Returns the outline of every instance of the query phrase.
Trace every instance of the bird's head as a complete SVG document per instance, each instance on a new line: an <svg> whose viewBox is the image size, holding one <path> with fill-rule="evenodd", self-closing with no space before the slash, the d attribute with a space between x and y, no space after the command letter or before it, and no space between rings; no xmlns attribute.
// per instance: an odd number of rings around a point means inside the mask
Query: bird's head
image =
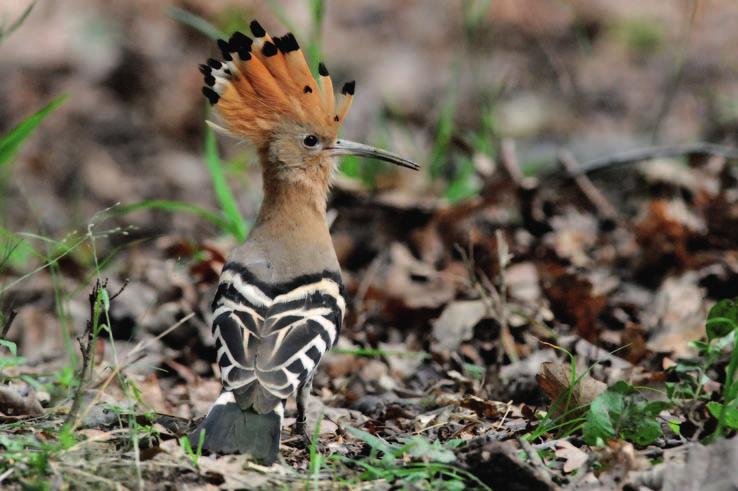
<svg viewBox="0 0 738 491"><path fill-rule="evenodd" d="M295 37L290 33L280 37L272 37L255 20L251 24L253 39L239 32L234 33L228 41L218 40L223 60L208 60L208 65L200 65L206 84L202 92L215 107L224 122L225 128L216 127L234 136L250 141L259 151L265 175L271 180L292 183L300 182L326 190L336 168L336 157L343 155L357 155L382 160L413 169L419 169L417 164L383 150L338 138L339 130L351 106L355 88L353 81L344 84L337 99L334 94L333 84L325 65L320 64L318 81L313 77Z"/></svg>

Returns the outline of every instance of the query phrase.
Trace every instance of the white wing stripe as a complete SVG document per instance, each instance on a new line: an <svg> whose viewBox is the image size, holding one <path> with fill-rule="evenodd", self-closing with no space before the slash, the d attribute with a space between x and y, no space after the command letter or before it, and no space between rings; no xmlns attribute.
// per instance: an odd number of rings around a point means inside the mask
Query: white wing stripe
<svg viewBox="0 0 738 491"><path fill-rule="evenodd" d="M258 314L255 310L249 307L242 304L239 304L228 299L221 299L218 307L213 314L213 318L216 318L220 315L231 311L235 311L244 312L250 315L253 319L263 320L263 317Z"/></svg>
<svg viewBox="0 0 738 491"><path fill-rule="evenodd" d="M309 293L318 292L337 298L341 297L339 285L335 281L325 278L317 282L298 287L287 293L274 297L273 304L284 303L305 298Z"/></svg>
<svg viewBox="0 0 738 491"><path fill-rule="evenodd" d="M220 280L220 284L231 284L236 290L240 294L249 301L258 305L261 305L269 307L273 300L261 290L255 286L251 284L244 283L241 277L238 273L229 270L225 270L221 275Z"/></svg>

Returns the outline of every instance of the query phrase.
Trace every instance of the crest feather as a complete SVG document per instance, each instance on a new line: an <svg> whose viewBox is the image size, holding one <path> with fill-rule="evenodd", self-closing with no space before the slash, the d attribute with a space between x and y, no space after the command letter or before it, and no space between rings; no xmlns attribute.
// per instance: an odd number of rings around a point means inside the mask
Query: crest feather
<svg viewBox="0 0 738 491"><path fill-rule="evenodd" d="M345 85L336 103L331 79L323 63L319 68L319 84L310 72L304 55L294 35L290 33L280 37L271 37L256 20L250 26L254 39L236 31L228 40L218 40L218 46L222 55L222 61L212 59L199 67L205 82L203 93L221 116L228 132L249 139L257 146L261 146L267 142L274 131L286 120L302 124L322 135L335 137L350 108L354 90L354 81Z"/></svg>

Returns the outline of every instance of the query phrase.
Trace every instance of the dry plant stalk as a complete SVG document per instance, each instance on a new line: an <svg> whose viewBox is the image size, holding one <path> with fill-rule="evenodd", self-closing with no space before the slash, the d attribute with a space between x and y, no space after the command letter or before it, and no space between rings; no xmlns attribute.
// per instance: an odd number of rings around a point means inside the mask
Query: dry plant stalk
<svg viewBox="0 0 738 491"><path fill-rule="evenodd" d="M98 277L88 298L90 309L90 314L86 325L85 332L77 338L79 344L82 357L82 365L78 374L78 385L75 391L71 408L64 421L64 426L76 427L78 414L79 414L87 376L91 366L91 361L93 357L92 348L97 337L97 329L101 315L107 314L107 311L100 311L99 306L101 292L107 288L108 282L107 278L102 283ZM111 302L121 294L127 285L126 281L117 293L109 297L109 302Z"/></svg>
<svg viewBox="0 0 738 491"><path fill-rule="evenodd" d="M7 334L18 313L17 310L13 309L7 315L3 324L2 331L0 334L0 339L7 339Z"/></svg>
<svg viewBox="0 0 738 491"><path fill-rule="evenodd" d="M457 249L460 253L468 273L471 285L485 305L488 316L496 320L500 326L500 343L503 350L498 350L497 363L501 364L503 360L503 353L508 355L511 361L515 362L519 359L514 341L509 328L509 318L510 314L507 304L507 291L506 270L510 263L511 256L509 252L509 248L502 232L498 229L495 233L497 244L497 256L499 267L499 287L496 287L486 274L475 267L471 246L468 252L457 245Z"/></svg>

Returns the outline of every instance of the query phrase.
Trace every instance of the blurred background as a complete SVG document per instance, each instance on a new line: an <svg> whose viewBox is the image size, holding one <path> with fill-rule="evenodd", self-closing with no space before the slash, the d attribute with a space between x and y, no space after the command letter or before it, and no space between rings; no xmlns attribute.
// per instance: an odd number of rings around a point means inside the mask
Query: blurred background
<svg viewBox="0 0 738 491"><path fill-rule="evenodd" d="M228 35L256 18L277 35L292 28L313 59L323 58L338 83L356 78L358 98L343 132L345 137L387 147L425 164L423 175L394 174L377 162L351 168L349 174L371 189L402 189L412 194L459 200L480 190L475 168L495 154L494 138L515 137L524 171L533 172L555 161L556 151L569 147L581 161L644 144L705 140L735 144L738 112L738 61L736 57L738 6L730 0L684 1L637 0L609 1L491 0L379 2L196 2L129 1L121 2L71 0L63 2L39 2L18 31L4 39L0 51L0 132L6 132L26 116L60 95L69 96L24 148L4 182L4 220L10 230L29 228L59 234L86 224L91 215L115 203L168 198L212 208L215 202L203 160L205 106L197 64L218 53L213 42L182 20L183 10L197 14ZM222 139L226 170L245 216L253 216L259 200L259 173L249 149ZM160 232L212 233L205 222L167 213L167 220L151 221L141 216L129 216L131 223ZM22 14L28 2L4 2L1 16L8 23Z"/></svg>

